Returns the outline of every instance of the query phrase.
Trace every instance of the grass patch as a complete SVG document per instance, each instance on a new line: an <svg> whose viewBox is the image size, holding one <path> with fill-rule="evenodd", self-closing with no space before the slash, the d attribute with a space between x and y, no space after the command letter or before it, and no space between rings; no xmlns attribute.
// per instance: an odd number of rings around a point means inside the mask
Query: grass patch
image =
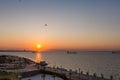
<svg viewBox="0 0 120 80"><path fill-rule="evenodd" d="M19 80L17 77L18 74L11 72L7 73L9 72L0 72L0 79L4 79L4 78L12 80Z"/></svg>

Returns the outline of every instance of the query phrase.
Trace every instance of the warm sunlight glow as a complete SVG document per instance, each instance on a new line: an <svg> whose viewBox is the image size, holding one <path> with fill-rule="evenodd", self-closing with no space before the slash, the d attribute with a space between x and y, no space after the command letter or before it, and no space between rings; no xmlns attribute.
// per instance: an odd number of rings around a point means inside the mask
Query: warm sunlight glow
<svg viewBox="0 0 120 80"><path fill-rule="evenodd" d="M36 63L39 63L41 60L41 54L40 53L36 53L36 61L35 59Z"/></svg>
<svg viewBox="0 0 120 80"><path fill-rule="evenodd" d="M37 49L40 49L41 47L41 45L39 44L37 44Z"/></svg>

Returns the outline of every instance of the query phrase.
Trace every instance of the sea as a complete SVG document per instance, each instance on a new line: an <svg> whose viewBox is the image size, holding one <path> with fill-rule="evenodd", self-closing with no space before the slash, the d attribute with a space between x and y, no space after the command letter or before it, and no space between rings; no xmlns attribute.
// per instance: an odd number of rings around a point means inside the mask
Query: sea
<svg viewBox="0 0 120 80"><path fill-rule="evenodd" d="M0 55L13 55L27 58L37 62L44 61L46 61L48 64L48 66L53 67L58 67L68 69L66 70L72 69L73 71L77 70L78 72L79 68L84 73L88 72L92 75L94 73L96 73L99 77L102 73L104 76L104 77L108 78L112 75L114 76L112 77L120 78L120 53L116 53L114 54L111 52L85 52L69 53L69 54L64 51L53 51L49 52L39 52L35 53L29 52L0 52Z"/></svg>

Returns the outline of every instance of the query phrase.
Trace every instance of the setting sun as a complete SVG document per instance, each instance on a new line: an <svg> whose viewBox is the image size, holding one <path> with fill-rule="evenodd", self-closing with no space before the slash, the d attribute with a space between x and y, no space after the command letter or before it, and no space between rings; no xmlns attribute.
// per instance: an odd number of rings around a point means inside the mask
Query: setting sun
<svg viewBox="0 0 120 80"><path fill-rule="evenodd" d="M40 49L41 47L41 45L39 44L37 44L37 49Z"/></svg>

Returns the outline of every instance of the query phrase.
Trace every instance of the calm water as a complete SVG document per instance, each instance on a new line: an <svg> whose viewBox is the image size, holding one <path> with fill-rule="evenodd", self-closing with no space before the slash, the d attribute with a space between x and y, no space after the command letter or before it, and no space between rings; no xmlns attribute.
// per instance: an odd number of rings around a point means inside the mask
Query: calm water
<svg viewBox="0 0 120 80"><path fill-rule="evenodd" d="M90 74L93 74L95 71L99 76L102 73L105 77L109 77L112 74L117 76L119 75L120 77L120 54L113 54L109 52L80 52L76 54L68 54L64 52L53 52L39 53L23 52L0 52L0 56L1 54L14 55L25 57L38 62L41 61L45 61L49 63L49 66L54 66L63 67L67 69L71 69L75 70L79 68L81 68L82 71L85 72L89 71Z"/></svg>
<svg viewBox="0 0 120 80"><path fill-rule="evenodd" d="M35 80L43 80L43 77L40 75L36 75L31 77L21 79L24 80L30 80L28 79ZM45 75L45 80L54 80L54 77L50 75ZM62 78L56 77L55 76L55 80L64 80Z"/></svg>

